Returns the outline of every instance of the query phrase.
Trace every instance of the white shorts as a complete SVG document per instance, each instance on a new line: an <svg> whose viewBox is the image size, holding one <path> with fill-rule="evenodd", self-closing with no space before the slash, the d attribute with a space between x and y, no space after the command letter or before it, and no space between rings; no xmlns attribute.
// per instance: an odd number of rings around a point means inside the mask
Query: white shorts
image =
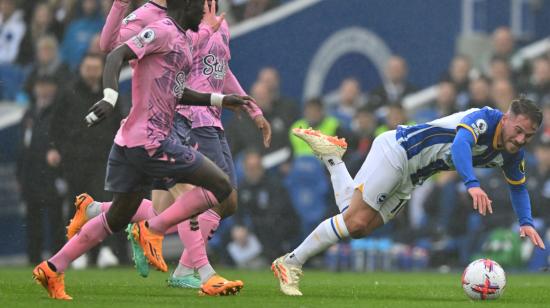
<svg viewBox="0 0 550 308"><path fill-rule="evenodd" d="M414 188L409 175L407 166L408 162L406 153L402 146L396 142L396 131L388 131L378 136L374 141L370 151L361 168L354 179L355 185L362 193L363 199L367 204L380 213L385 223L397 215L409 199Z"/></svg>

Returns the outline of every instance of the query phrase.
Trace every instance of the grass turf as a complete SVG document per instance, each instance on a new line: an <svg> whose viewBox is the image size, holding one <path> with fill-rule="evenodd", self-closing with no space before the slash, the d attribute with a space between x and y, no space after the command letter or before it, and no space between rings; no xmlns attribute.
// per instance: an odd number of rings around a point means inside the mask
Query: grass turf
<svg viewBox="0 0 550 308"><path fill-rule="evenodd" d="M489 305L501 307L550 307L550 274L509 274L505 293L499 300L486 302L475 302L468 299L463 292L460 283L460 273L449 274L427 273L335 273L307 270L302 281L303 297L288 297L279 292L278 283L269 271L219 270L226 278L241 279L245 282L245 287L239 295L228 297L199 297L196 290L174 289L165 286L166 273L152 272L148 279L140 278L133 269L125 268L102 270L68 271L65 278L67 293L75 297L72 302L55 301L48 298L46 292L31 279L31 268L0 268L0 307L56 307L77 305L81 307L206 307L224 306L222 308L235 307L395 307L469 307L480 305Z"/></svg>

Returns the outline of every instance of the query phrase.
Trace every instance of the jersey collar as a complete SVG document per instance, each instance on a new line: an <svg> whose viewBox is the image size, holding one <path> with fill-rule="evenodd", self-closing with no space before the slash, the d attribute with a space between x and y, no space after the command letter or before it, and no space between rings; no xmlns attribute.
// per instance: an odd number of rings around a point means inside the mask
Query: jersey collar
<svg viewBox="0 0 550 308"><path fill-rule="evenodd" d="M153 5L159 8L160 9L165 10L166 12L167 8L156 3L152 1L148 1L148 3Z"/></svg>
<svg viewBox="0 0 550 308"><path fill-rule="evenodd" d="M502 124L502 118L501 119L498 123L495 130L495 133L494 133L492 145L494 150L501 150L504 148L498 148L498 138L499 138L501 134Z"/></svg>

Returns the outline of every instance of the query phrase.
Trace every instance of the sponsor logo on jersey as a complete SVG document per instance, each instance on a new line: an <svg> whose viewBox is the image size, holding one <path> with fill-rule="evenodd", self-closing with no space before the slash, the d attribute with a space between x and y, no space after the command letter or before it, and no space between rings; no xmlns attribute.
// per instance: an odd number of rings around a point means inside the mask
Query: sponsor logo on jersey
<svg viewBox="0 0 550 308"><path fill-rule="evenodd" d="M177 73L175 79L175 84L173 89L173 93L176 98L180 100L183 95L183 94L185 87L186 76L184 72L181 71Z"/></svg>
<svg viewBox="0 0 550 308"><path fill-rule="evenodd" d="M227 68L226 61L217 57L218 56L211 54L207 54L203 59L204 68L203 70L203 74L208 76L212 75L216 79L223 80L225 76Z"/></svg>
<svg viewBox="0 0 550 308"><path fill-rule="evenodd" d="M382 193L378 194L378 195L376 199L376 203L379 205L383 204L386 200L388 195L387 193Z"/></svg>
<svg viewBox="0 0 550 308"><path fill-rule="evenodd" d="M485 120L483 119L479 119L474 122L476 123L471 124L471 126L477 136L478 136L486 132L488 128L488 126Z"/></svg>
<svg viewBox="0 0 550 308"><path fill-rule="evenodd" d="M145 45L146 44L150 43L154 40L155 36L155 32L151 29L145 29L139 35Z"/></svg>
<svg viewBox="0 0 550 308"><path fill-rule="evenodd" d="M136 19L137 17L138 16L134 13L129 14L127 17L124 18L122 22L126 25L130 22Z"/></svg>

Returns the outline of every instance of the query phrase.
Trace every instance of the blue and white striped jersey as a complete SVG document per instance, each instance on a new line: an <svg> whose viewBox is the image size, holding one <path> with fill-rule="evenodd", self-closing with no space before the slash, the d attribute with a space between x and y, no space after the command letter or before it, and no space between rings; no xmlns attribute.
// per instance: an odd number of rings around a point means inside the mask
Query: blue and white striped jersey
<svg viewBox="0 0 550 308"><path fill-rule="evenodd" d="M413 184L418 185L435 173L446 170L455 170L451 152L451 147L459 128L467 129L473 135L475 143L472 149L472 158L473 166L482 168L501 167L506 179L510 185L522 185L525 181L523 157L525 151L521 150L514 154L510 154L501 149L497 149L497 141L501 131L501 120L503 113L488 106L481 109L474 108L423 124L408 126L399 126L396 131L397 142L405 149L408 161L408 170Z"/></svg>

